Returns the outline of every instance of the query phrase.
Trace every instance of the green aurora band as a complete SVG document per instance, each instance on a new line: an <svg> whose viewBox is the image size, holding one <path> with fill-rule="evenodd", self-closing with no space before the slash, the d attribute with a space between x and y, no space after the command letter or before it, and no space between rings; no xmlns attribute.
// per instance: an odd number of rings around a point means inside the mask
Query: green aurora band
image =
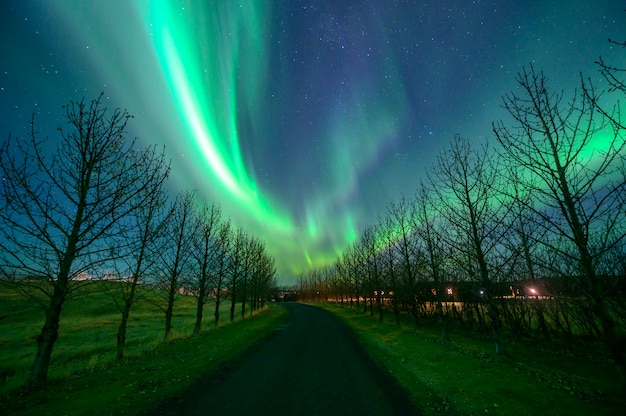
<svg viewBox="0 0 626 416"><path fill-rule="evenodd" d="M204 2L193 1L175 2L163 0L112 3L87 3L82 7L75 7L63 0L52 0L45 5L61 27L66 28L68 50L82 50L87 72L95 74L118 104L135 114L140 138L165 143L175 169L172 176L175 189L197 188L199 200L219 202L225 215L267 244L268 252L275 257L281 283L295 283L292 277L311 268L333 263L342 252L359 237L361 228L375 221L375 211L384 212L385 204L399 196L394 184L404 172L391 166L383 172L379 168L409 124L412 110L404 80L388 41L383 37L375 40L376 59L386 61L386 67L364 66L354 73L352 63L339 57L335 61L351 78L349 83L334 90L335 95L313 133L321 143L306 150L311 154L288 154L293 160L288 166L303 166L294 175L300 188L281 183L278 187L303 193L289 201L255 178L253 167L256 155L245 145L260 139L254 136L256 126L267 124L267 90L272 74L271 49L281 47L271 42L274 1L250 0L243 7L232 1ZM612 134L608 130L593 137L593 149L580 158L594 158L606 151ZM313 65L306 76L335 85ZM500 115L483 114L484 126ZM505 93L513 82L512 75L506 82L499 91ZM309 189L305 185L308 174L317 183ZM475 136L486 129L476 127L479 133L460 131L462 135ZM354 204L366 193L365 204ZM280 112L286 110L279 105L271 111ZM374 175L377 184L368 183ZM444 144L448 137L438 137ZM293 205L298 198L300 206Z"/></svg>
<svg viewBox="0 0 626 416"><path fill-rule="evenodd" d="M239 115L242 110L253 115L261 113L259 95L267 73L266 51L267 1L248 2L245 8L230 2L221 2L218 6L193 4L182 8L167 1L153 1L150 5L146 27L152 34L154 48L180 117L184 120L188 137L193 139L194 164L201 166L215 194L233 199L238 211L235 218L247 217L242 224L254 234L267 241L269 251L276 257L280 272L295 275L310 267L332 262L341 251L356 238L357 233L352 215L345 214L343 240L335 242L329 250L323 240L327 238L319 228L328 207L322 205L308 209L304 234L284 208L264 194L248 171L240 148ZM349 166L349 161L334 166ZM345 172L337 172L338 177L344 177ZM372 150L370 157L375 157L376 148Z"/></svg>
<svg viewBox="0 0 626 416"><path fill-rule="evenodd" d="M185 121L189 137L193 138L196 162L204 167L212 182L233 197L260 221L270 224L272 228L282 232L289 231L294 227L287 215L275 213L271 203L263 198L254 180L249 176L240 151L237 114L239 105L254 105L256 101L253 92L259 89L256 85L262 75L262 45L263 33L254 33L261 25L255 7L249 7L211 13L205 10L193 10L183 14L172 2L156 1L151 3L151 20L154 37L154 46L181 117ZM240 89L238 82L240 67L247 67L254 62L258 70L256 74L245 74L246 86ZM239 91L248 92L245 103L240 103ZM195 16L207 16L211 21L198 23ZM249 51L244 59L243 49Z"/></svg>

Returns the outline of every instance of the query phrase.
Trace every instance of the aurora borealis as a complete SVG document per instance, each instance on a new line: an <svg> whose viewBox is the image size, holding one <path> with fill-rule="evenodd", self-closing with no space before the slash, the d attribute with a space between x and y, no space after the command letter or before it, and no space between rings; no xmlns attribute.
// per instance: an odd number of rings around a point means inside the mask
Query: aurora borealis
<svg viewBox="0 0 626 416"><path fill-rule="evenodd" d="M530 61L557 85L572 93L582 71L600 88L604 87L594 62L600 56L617 64L624 64L624 52L606 40L626 38L626 11L614 1L505 2L501 1L301 1L297 0L197 1L14 1L0 5L0 135L24 135L34 112L37 130L53 138L65 103L71 99L90 98L104 92L112 107L125 107L134 117L129 128L145 144L163 144L172 163L171 192L195 188L201 200L218 202L227 216L267 243L268 252L276 257L280 281L291 285L299 272L330 262L384 211L389 202L402 194L411 195L439 153L457 132L475 141L493 140L490 122L505 118L500 97L515 87L515 74Z"/></svg>

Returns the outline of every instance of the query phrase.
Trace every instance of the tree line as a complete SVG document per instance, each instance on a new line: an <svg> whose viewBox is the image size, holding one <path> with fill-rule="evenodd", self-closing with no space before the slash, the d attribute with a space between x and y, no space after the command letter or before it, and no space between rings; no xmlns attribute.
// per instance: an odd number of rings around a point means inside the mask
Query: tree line
<svg viewBox="0 0 626 416"><path fill-rule="evenodd" d="M172 201L165 188L170 168L163 151L154 147L140 148L136 140L127 138L126 127L131 117L126 110L106 108L101 96L92 100L71 101L64 109L66 125L58 128L60 139L51 151L49 139L36 132L33 117L29 136L22 138L10 136L0 146L0 170L2 177L0 204L0 282L22 293L45 310L45 319L37 338L37 350L29 375L29 386L38 387L46 381L53 348L59 333L59 321L64 304L83 293L97 281L105 280L114 282L96 287L110 292L121 315L117 336L117 359L123 359L127 324L134 304L147 293L148 299L165 314L165 340L170 334L176 300L182 295L194 296L198 304L193 334L200 333L205 306L210 298L214 300L214 325L218 323L221 303L230 302L230 322L234 319L238 304L242 316L262 307L276 286L275 261L267 252L265 243L224 217L218 204L199 204L193 191L183 191Z"/></svg>
<svg viewBox="0 0 626 416"><path fill-rule="evenodd" d="M355 242L343 251L334 264L300 274L300 292L305 297L343 302L383 319L383 314L390 313L399 321L401 312L410 315L417 326L424 319L437 319L446 338L451 322L484 329L492 335L497 353L504 351L503 332L517 336L540 335L547 338L581 336L601 340L615 362L626 375L626 131L619 104L606 106L607 99L624 96L626 89L617 69L600 62L600 69L612 87L602 94L581 74L580 89L569 96L553 90L547 77L530 64L516 76L517 88L503 97L503 105L511 118L491 124L498 144L490 147L487 141L476 143L457 135L439 155L414 195L391 202L377 223L366 227Z"/></svg>

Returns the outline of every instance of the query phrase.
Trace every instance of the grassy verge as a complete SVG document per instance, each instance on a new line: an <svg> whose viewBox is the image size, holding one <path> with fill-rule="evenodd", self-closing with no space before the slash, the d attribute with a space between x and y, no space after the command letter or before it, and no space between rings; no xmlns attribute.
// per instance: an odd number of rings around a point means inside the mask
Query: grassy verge
<svg viewBox="0 0 626 416"><path fill-rule="evenodd" d="M48 385L36 392L25 392L21 388L34 353L36 331L40 324L40 314L29 305L7 293L3 293L0 302L0 335L3 347L0 353L0 371L4 376L0 386L0 414L31 415L102 415L141 414L159 402L182 392L189 384L213 371L219 371L220 365L251 347L286 319L288 312L280 306L272 305L245 319L238 319L233 324L223 323L215 330L212 325L212 311L208 305L206 326L198 337L192 337L195 308L192 299L181 299L178 304L174 327L178 329L167 343L163 343L163 314L146 304L138 305L129 332L127 359L119 363L114 362L115 340L118 317L104 293L94 294L67 305L61 325L62 331L55 347ZM223 315L228 320L225 309Z"/></svg>
<svg viewBox="0 0 626 416"><path fill-rule="evenodd" d="M53 381L67 378L77 372L93 371L114 361L116 348L116 336L121 317L111 295L116 294L114 285L105 282L95 284L92 291L64 305L60 323L59 337L54 346L48 380ZM44 320L44 313L34 302L0 285L0 381L0 394L24 384L36 351L36 339ZM125 356L130 357L140 356L163 344L165 314L146 297L151 294L141 287L138 294L140 300L133 306L128 324ZM196 300L189 296L180 296L175 303L170 341L191 336L195 322ZM215 302L210 302L205 305L202 331L211 331L215 329L213 317ZM221 302L219 326L229 325L230 300ZM236 306L235 322L240 319L240 305Z"/></svg>
<svg viewBox="0 0 626 416"><path fill-rule="evenodd" d="M493 344L488 338L456 331L450 334L450 341L443 341L436 325L426 322L417 329L408 321L397 325L390 321L381 322L367 314L358 313L346 307L324 304L322 306L344 319L356 332L370 355L381 365L394 375L425 415L470 415L474 414L509 415L623 415L626 402L622 397L617 369L596 346L587 344L569 345L528 340L524 342L508 342L506 356L496 356Z"/></svg>

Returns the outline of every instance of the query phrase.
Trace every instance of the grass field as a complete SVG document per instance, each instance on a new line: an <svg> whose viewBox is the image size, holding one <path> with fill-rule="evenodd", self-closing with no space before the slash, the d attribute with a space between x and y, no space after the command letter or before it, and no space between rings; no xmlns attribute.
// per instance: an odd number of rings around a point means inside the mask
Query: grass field
<svg viewBox="0 0 626 416"><path fill-rule="evenodd" d="M195 316L194 298L183 297L176 302L171 341L163 344L164 314L151 303L142 300L133 308L128 330L127 357L122 363L115 363L116 332L120 317L109 295L102 292L87 295L67 304L63 312L60 335L54 350L49 382L41 391L27 393L22 390L35 350L35 338L43 321L43 312L25 299L9 291L0 289L0 414L31 415L139 415L164 399L175 397L191 383L209 373L221 372L222 364L250 347L287 319L287 311L276 304L248 318L228 324L228 302L223 304L221 326L213 329L212 304L206 305L203 332L197 337L191 337ZM424 322L416 329L408 320L398 325L390 321L380 322L374 317L330 304L320 305L340 316L354 329L372 357L391 372L409 392L413 400L425 415L590 415L622 415L626 407L616 369L597 344L585 343L566 344L532 339L506 343L506 356L496 356L490 337L457 329L450 331L450 341L442 341L439 328L432 322Z"/></svg>
<svg viewBox="0 0 626 416"><path fill-rule="evenodd" d="M132 309L128 330L126 359L119 364L114 361L117 328L121 317L109 295L103 292L93 293L66 304L62 315L59 338L54 348L48 383L41 391L26 393L21 388L25 381L36 349L35 340L43 321L43 312L22 297L9 291L0 290L0 413L31 415L78 415L139 414L164 399L174 396L195 380L213 371L219 371L220 364L239 354L257 342L287 318L285 308L273 305L241 321L239 313L233 324L228 323L228 310L230 303L223 304L219 328L213 326L213 303L206 305L203 332L197 337L191 337L195 320L195 298L183 297L176 302L172 334L168 343L163 344L164 326L164 314L151 303L142 300Z"/></svg>
<svg viewBox="0 0 626 416"><path fill-rule="evenodd" d="M332 304L321 305L344 319L356 332L370 355L382 366L387 368L409 392L412 399L425 415L573 415L624 415L626 407L618 372L613 363L606 359L606 354L600 351L601 346L586 343L568 344L535 340L508 341L506 356L496 356L493 343L489 338L458 330L451 332L449 343L442 339L440 329L433 323L425 322L416 329L408 320L398 325L392 322L392 313L388 313L389 322L379 322L376 317Z"/></svg>

